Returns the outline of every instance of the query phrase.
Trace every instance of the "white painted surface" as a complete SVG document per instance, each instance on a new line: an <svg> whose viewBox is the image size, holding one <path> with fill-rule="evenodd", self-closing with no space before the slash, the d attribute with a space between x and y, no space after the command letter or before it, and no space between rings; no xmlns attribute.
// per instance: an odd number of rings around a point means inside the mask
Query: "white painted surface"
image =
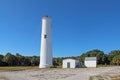
<svg viewBox="0 0 120 80"><path fill-rule="evenodd" d="M87 57L86 56L85 61L84 63L86 67L96 67L97 65L97 61L96 57Z"/></svg>
<svg viewBox="0 0 120 80"><path fill-rule="evenodd" d="M63 62L62 66L63 68L67 68L67 64L69 61L70 64L70 68L76 68L77 65L81 63L77 60L71 59L64 59Z"/></svg>
<svg viewBox="0 0 120 80"><path fill-rule="evenodd" d="M47 68L51 66L52 66L52 30L51 32L52 26L52 22L51 18L50 18L46 16L47 17L43 17L42 20L42 27L41 40L41 46L40 59L40 63L39 68Z"/></svg>
<svg viewBox="0 0 120 80"><path fill-rule="evenodd" d="M67 68L67 64L69 61L70 65L70 68L75 68L75 60L73 59L64 59L63 62L63 68Z"/></svg>

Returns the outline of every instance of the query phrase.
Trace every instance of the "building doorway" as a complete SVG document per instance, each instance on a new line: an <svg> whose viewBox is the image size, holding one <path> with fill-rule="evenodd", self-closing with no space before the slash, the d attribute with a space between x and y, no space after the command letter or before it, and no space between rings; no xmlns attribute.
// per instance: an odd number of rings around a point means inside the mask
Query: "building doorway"
<svg viewBox="0 0 120 80"><path fill-rule="evenodd" d="M70 68L70 62L67 62L67 68Z"/></svg>

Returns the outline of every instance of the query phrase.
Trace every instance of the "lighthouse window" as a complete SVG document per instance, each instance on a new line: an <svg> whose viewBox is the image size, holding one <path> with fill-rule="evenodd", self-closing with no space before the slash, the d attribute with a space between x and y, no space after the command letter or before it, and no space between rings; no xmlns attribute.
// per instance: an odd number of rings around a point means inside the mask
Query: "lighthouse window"
<svg viewBox="0 0 120 80"><path fill-rule="evenodd" d="M47 37L47 35L44 35L45 40Z"/></svg>

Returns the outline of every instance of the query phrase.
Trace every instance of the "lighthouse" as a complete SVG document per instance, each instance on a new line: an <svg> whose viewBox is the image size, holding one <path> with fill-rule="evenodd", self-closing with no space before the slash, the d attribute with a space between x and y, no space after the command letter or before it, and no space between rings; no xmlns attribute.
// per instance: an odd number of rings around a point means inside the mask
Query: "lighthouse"
<svg viewBox="0 0 120 80"><path fill-rule="evenodd" d="M42 18L42 27L41 40L41 44L40 57L40 61L39 68L47 68L51 66L52 66L52 19L50 17L46 16Z"/></svg>

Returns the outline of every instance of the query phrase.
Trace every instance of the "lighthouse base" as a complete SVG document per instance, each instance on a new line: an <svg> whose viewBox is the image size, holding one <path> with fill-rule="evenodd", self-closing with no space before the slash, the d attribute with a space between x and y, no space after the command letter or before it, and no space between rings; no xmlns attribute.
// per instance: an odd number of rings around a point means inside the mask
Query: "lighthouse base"
<svg viewBox="0 0 120 80"><path fill-rule="evenodd" d="M43 64L39 64L39 68L48 68L52 66L53 65Z"/></svg>

